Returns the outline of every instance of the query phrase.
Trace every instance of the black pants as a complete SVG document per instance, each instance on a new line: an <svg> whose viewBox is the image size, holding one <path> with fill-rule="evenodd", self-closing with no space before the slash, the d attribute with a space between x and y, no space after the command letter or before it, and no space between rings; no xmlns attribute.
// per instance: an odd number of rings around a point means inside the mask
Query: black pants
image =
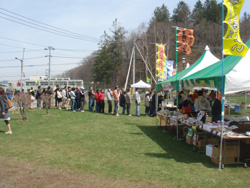
<svg viewBox="0 0 250 188"><path fill-rule="evenodd" d="M112 111L112 102L110 101L108 101L108 113L111 113Z"/></svg>
<svg viewBox="0 0 250 188"><path fill-rule="evenodd" d="M131 105L130 103L126 103L127 111L127 115L131 114L130 113L130 109Z"/></svg>
<svg viewBox="0 0 250 188"><path fill-rule="evenodd" d="M104 113L105 104L104 101L100 101L99 104L99 109L100 107L99 111L100 113Z"/></svg>

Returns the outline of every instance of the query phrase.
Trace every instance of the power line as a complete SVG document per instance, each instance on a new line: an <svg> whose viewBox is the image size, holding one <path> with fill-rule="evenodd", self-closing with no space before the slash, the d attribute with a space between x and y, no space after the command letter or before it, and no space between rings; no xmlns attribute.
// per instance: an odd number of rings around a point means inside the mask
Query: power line
<svg viewBox="0 0 250 188"><path fill-rule="evenodd" d="M4 37L0 37L2 39L13 41L22 43L26 43L26 44L38 46L43 47L48 47L45 45L37 44L23 41L18 40L14 39L12 39Z"/></svg>
<svg viewBox="0 0 250 188"><path fill-rule="evenodd" d="M25 60L37 59L44 58L43 56L39 56L41 57L37 57L25 58ZM15 61L14 57L13 59L0 60L0 62L11 61Z"/></svg>
<svg viewBox="0 0 250 188"><path fill-rule="evenodd" d="M74 34L74 35L87 38L89 39L98 40L99 42L99 38L89 36L81 34L80 34L70 31L64 29L49 25L50 24L46 24L33 19L29 18L13 12L2 8L0 8L2 10L10 13L21 17L26 19L40 24L43 25L59 30L66 32L72 35Z"/></svg>
<svg viewBox="0 0 250 188"><path fill-rule="evenodd" d="M19 53L24 51L7 51L5 52L0 52L0 54L14 53ZM41 51L45 51L43 50L26 50L26 52L30 52Z"/></svg>
<svg viewBox="0 0 250 188"><path fill-rule="evenodd" d="M74 57L60 56L53 56L51 57L62 58L66 58L79 59L83 59L85 57Z"/></svg>
<svg viewBox="0 0 250 188"><path fill-rule="evenodd" d="M98 42L97 40L93 41L95 40L89 40L77 37L71 36L72 35L61 34L56 32L50 31L49 30L40 28L30 25L16 21L2 16L0 16L0 18L2 18L16 23L30 27L36 29L41 30L46 32L51 33L58 35L64 36L75 39L87 41L92 42Z"/></svg>

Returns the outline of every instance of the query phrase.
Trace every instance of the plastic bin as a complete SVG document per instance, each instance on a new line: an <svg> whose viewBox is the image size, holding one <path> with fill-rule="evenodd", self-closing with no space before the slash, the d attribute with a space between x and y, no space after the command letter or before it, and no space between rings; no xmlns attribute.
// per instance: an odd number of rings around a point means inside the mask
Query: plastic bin
<svg viewBox="0 0 250 188"><path fill-rule="evenodd" d="M235 111L240 111L240 105L235 105L234 108Z"/></svg>

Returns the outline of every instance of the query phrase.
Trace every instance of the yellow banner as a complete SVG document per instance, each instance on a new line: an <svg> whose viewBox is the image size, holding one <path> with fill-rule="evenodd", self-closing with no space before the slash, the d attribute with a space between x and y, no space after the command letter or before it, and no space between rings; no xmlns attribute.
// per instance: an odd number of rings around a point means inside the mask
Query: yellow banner
<svg viewBox="0 0 250 188"><path fill-rule="evenodd" d="M157 69L156 67L157 71L157 77L162 78L164 78L164 70L166 62L165 47L165 45L157 45L158 52L157 53Z"/></svg>
<svg viewBox="0 0 250 188"><path fill-rule="evenodd" d="M239 22L240 12L242 7L244 3L244 0L224 0L224 4L226 5L227 9L227 14L224 22L228 24L228 28L226 33L224 37L224 54L228 55L245 56L248 50L248 48L242 41L240 37L240 26Z"/></svg>

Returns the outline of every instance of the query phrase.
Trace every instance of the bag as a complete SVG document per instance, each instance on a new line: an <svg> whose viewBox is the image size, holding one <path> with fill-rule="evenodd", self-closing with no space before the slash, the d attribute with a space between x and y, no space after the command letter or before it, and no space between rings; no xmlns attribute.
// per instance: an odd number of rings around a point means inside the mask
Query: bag
<svg viewBox="0 0 250 188"><path fill-rule="evenodd" d="M7 97L7 101L9 108L9 109L13 107L13 106L11 102L7 96L6 99Z"/></svg>

